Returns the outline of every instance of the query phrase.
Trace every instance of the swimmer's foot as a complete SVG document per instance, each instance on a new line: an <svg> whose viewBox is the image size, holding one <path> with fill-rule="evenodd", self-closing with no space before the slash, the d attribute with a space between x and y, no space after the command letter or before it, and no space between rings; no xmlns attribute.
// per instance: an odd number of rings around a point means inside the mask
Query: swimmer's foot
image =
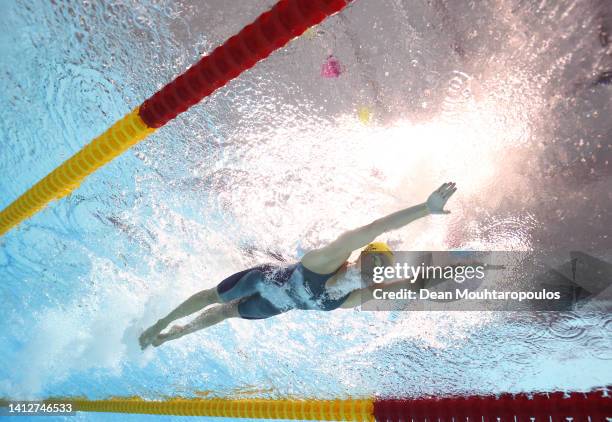
<svg viewBox="0 0 612 422"><path fill-rule="evenodd" d="M167 333L160 333L152 340L151 344L155 347L159 346L167 341L180 337L180 333L183 331L183 327L174 325Z"/></svg>
<svg viewBox="0 0 612 422"><path fill-rule="evenodd" d="M163 334L160 334L156 336L151 343L152 346L154 347L158 347L166 341L166 338L167 336Z"/></svg>
<svg viewBox="0 0 612 422"><path fill-rule="evenodd" d="M151 345L154 340L158 335L165 327L165 326L158 321L157 323L150 327L142 333L139 339L140 346L142 350L146 349L150 345Z"/></svg>

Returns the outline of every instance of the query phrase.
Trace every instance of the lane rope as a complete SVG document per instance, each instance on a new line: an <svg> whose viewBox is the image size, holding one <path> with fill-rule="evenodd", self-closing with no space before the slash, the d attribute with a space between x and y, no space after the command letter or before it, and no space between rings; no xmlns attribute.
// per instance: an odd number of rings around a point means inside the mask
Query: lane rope
<svg viewBox="0 0 612 422"><path fill-rule="evenodd" d="M586 392L565 392L506 394L497 395L407 398L375 398L335 400L263 399L228 399L174 398L158 401L150 401L137 397L112 398L99 400L61 398L47 399L44 403L71 403L75 411L92 412L151 414L240 418L311 420L340 421L411 421L415 422L436 421L565 421L571 418L575 421L603 422L612 417L612 398L609 387Z"/></svg>
<svg viewBox="0 0 612 422"><path fill-rule="evenodd" d="M351 0L281 0L270 9L195 64L157 92L33 186L0 212L0 237L4 234L45 207L52 201L62 198L78 188L85 178L170 121L268 56L311 27L344 8Z"/></svg>

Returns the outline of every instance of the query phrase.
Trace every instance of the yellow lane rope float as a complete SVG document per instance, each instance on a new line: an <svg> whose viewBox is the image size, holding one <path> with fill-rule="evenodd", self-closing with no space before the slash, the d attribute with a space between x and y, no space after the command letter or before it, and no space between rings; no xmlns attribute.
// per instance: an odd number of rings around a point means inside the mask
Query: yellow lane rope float
<svg viewBox="0 0 612 422"><path fill-rule="evenodd" d="M147 401L137 398L122 398L103 400L86 400L82 399L72 400L47 400L46 403L71 403L74 411L169 415L200 416L238 418L278 419L336 421L374 421L374 405L372 400L276 400L254 399L183 399L177 398L161 401Z"/></svg>

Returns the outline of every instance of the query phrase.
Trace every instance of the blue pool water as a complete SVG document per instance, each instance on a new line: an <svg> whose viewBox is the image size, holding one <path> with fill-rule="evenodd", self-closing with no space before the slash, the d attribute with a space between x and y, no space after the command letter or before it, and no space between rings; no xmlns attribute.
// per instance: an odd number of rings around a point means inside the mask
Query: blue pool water
<svg viewBox="0 0 612 422"><path fill-rule="evenodd" d="M396 249L582 250L609 261L612 256L611 86L592 84L602 72L612 69L612 47L601 31L612 26L610 9L605 1L473 1L355 0L353 4L260 64L86 180L79 189L0 238L0 397L20 399L54 396L120 396L319 397L484 393L589 389L612 382L612 319L608 313L589 311L554 314L429 313L338 311L327 313L293 311L265 321L232 320L142 354L136 341L140 331L197 290L210 287L231 273L271 259L277 251L291 261L340 234L384 214L421 201L444 180L455 180L461 188L449 205L450 216L429 218L383 237ZM91 139L200 57L272 5L273 1L78 1L0 1L0 111L0 207L4 207ZM321 67L330 53L341 62L343 73L337 78L321 78ZM80 414L76 419L135 420L141 417Z"/></svg>

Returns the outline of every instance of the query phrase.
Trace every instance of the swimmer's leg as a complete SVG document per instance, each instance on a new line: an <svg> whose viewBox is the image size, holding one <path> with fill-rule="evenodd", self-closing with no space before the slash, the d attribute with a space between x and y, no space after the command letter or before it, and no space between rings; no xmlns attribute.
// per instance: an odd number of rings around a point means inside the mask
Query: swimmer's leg
<svg viewBox="0 0 612 422"><path fill-rule="evenodd" d="M151 344L156 347L168 341L177 339L183 336L219 323L229 318L240 317L238 310L238 302L232 302L212 307L204 311L192 321L184 326L174 326L166 333L158 334L153 340Z"/></svg>
<svg viewBox="0 0 612 422"><path fill-rule="evenodd" d="M231 276L219 283L216 289L220 303L225 303L249 297L259 292L260 288L260 284L265 278L264 273L268 267L264 265L263 265L242 271Z"/></svg>
<svg viewBox="0 0 612 422"><path fill-rule="evenodd" d="M139 342L142 349L143 349L150 345L154 338L171 323L176 320L192 314L204 308L209 305L221 302L216 288L210 288L212 289L203 290L191 296L185 301L163 318L159 320L152 326L145 330L139 338Z"/></svg>
<svg viewBox="0 0 612 422"><path fill-rule="evenodd" d="M263 278L263 273L268 267L263 265L258 267L241 271L232 275L221 282L217 287L199 292L192 296L180 305L168 315L149 328L140 336L139 341L141 348L144 349L149 346L155 337L172 322L183 317L190 315L214 303L228 303L235 300L248 297L258 292L259 287L259 283Z"/></svg>

